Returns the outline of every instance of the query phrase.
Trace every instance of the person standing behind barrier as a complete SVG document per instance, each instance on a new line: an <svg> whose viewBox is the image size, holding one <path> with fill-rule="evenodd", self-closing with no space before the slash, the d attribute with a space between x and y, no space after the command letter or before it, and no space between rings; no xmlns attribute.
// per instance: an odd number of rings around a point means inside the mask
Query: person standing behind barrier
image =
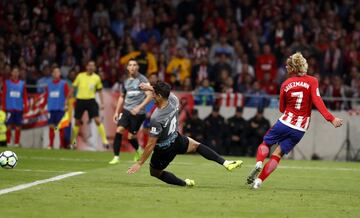
<svg viewBox="0 0 360 218"><path fill-rule="evenodd" d="M185 120L185 123L183 129L184 135L185 135L192 138L197 141L202 142L204 141L204 137L203 133L204 129L204 124L203 120L200 119L198 115L198 111L197 109L193 109L190 117Z"/></svg>
<svg viewBox="0 0 360 218"><path fill-rule="evenodd" d="M225 122L224 117L220 115L219 110L220 110L219 106L215 105L214 104L211 114L203 121L205 122L204 135L206 135L205 143L210 146L213 149L219 153L222 154L224 150L225 132Z"/></svg>
<svg viewBox="0 0 360 218"><path fill-rule="evenodd" d="M7 127L6 135L7 141L8 146L11 141L11 130L15 127L15 136L14 145L19 148L19 142L20 142L22 122L23 118L23 114L27 109L27 93L25 85L25 81L19 79L19 75L20 73L18 68L14 67L11 72L11 78L5 81L2 90L3 95L2 96L2 107L5 112L6 110L7 119L6 123Z"/></svg>
<svg viewBox="0 0 360 218"><path fill-rule="evenodd" d="M96 92L99 92L100 102L100 110L104 110L104 104L102 90L103 86L100 77L95 73L96 69L95 61L90 60L87 64L86 68L86 72L79 73L73 83L73 87L77 89L76 97L75 116L75 125L72 132L72 146L76 148L76 140L80 127L82 123L81 119L84 112L87 111L90 119L94 118L96 124L103 143L104 147L108 147L108 143L104 126L101 122L99 116L99 106L95 100L95 96Z"/></svg>
<svg viewBox="0 0 360 218"><path fill-rule="evenodd" d="M243 115L243 109L242 107L238 107L237 106L236 111L234 116L229 118L227 123L228 123L229 132L230 138L230 146L228 150L228 155L236 155L245 156L247 153L248 146L246 144L246 137L247 121L243 118L242 113Z"/></svg>
<svg viewBox="0 0 360 218"><path fill-rule="evenodd" d="M49 143L48 148L52 150L55 136L55 128L58 124L64 115L66 106L67 99L69 95L69 88L67 82L61 78L61 72L59 68L55 67L52 71L52 80L48 81L47 87L46 88L46 92L47 108L50 116L48 121L49 125ZM64 140L65 138L65 134L64 129L60 129L60 148L65 148L67 147Z"/></svg>

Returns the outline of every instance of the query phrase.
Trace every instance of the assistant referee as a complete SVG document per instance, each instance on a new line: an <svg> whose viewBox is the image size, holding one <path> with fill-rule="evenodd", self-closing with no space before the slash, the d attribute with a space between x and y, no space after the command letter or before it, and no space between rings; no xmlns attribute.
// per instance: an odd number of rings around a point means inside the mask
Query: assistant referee
<svg viewBox="0 0 360 218"><path fill-rule="evenodd" d="M75 115L75 125L72 132L72 145L76 148L76 140L80 127L82 123L81 119L84 112L87 111L90 119L94 119L96 124L104 146L108 148L108 142L106 136L104 125L100 122L99 113L99 107L95 99L96 92L99 92L100 102L100 110L104 109L102 89L103 87L100 77L95 73L96 69L96 65L94 61L90 60L87 64L86 68L86 72L82 72L78 74L74 82L73 81L73 85L77 90L76 96Z"/></svg>

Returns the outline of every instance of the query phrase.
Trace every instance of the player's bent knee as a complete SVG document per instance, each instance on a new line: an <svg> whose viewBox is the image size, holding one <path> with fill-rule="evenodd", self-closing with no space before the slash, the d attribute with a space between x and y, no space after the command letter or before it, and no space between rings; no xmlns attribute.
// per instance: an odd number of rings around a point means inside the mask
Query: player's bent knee
<svg viewBox="0 0 360 218"><path fill-rule="evenodd" d="M161 176L161 172L163 171L155 169L150 166L150 175L154 177L158 178Z"/></svg>
<svg viewBox="0 0 360 218"><path fill-rule="evenodd" d="M136 137L137 136L129 132L128 135L128 140L135 139Z"/></svg>
<svg viewBox="0 0 360 218"><path fill-rule="evenodd" d="M121 126L118 126L116 130L117 133L124 134L125 130L125 128Z"/></svg>
<svg viewBox="0 0 360 218"><path fill-rule="evenodd" d="M200 144L200 143L193 139L189 137L188 136L189 141L187 153L191 153L196 151Z"/></svg>
<svg viewBox="0 0 360 218"><path fill-rule="evenodd" d="M277 146L275 150L274 150L272 154L277 156L281 158L284 154L284 153L281 148L281 146Z"/></svg>

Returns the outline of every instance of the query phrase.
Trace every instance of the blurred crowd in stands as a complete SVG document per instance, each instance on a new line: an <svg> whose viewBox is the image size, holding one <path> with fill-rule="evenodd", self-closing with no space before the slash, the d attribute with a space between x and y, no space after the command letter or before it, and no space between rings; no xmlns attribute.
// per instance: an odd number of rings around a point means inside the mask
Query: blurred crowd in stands
<svg viewBox="0 0 360 218"><path fill-rule="evenodd" d="M208 105L213 103L212 97L214 93L229 93L238 92L255 96L274 95L278 94L280 83L286 79L285 59L295 51L301 51L309 62L309 74L317 76L322 96L339 97L339 100L327 103L332 110L360 108L360 102L356 101L345 103L340 99L347 97L360 98L360 1L352 0L318 1L290 0L111 0L1 0L0 7L0 81L8 77L12 67L16 65L20 67L22 78L26 80L31 94L42 90L31 87L43 84L50 76L50 69L53 64L60 66L62 77L72 81L90 59L95 60L101 77L105 87L119 90L126 75L124 66L130 58L136 58L140 65L140 72L148 77L155 74L161 79L171 83L176 90L193 92ZM245 104L252 106L251 97Z"/></svg>

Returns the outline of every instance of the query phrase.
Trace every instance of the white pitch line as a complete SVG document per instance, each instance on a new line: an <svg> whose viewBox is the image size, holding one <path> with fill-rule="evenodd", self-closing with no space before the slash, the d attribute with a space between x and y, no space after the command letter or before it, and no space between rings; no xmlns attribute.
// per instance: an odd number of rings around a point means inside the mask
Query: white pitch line
<svg viewBox="0 0 360 218"><path fill-rule="evenodd" d="M21 159L26 159L41 160L58 161L66 161L83 162L96 162L100 160L93 159L71 158L66 158L58 157L60 158L54 157L47 157L31 156L21 156Z"/></svg>
<svg viewBox="0 0 360 218"><path fill-rule="evenodd" d="M56 181L64 179L68 177L70 177L80 175L85 173L83 172L73 172L69 173L57 176L47 179L42 180L38 180L34 182L23 184L9 188L3 189L0 190L0 195L3 195L8 193L17 191L25 189L42 184Z"/></svg>
<svg viewBox="0 0 360 218"><path fill-rule="evenodd" d="M52 170L47 170L33 169L13 169L11 170L16 171L31 172L37 172L52 173L68 173L69 171Z"/></svg>

